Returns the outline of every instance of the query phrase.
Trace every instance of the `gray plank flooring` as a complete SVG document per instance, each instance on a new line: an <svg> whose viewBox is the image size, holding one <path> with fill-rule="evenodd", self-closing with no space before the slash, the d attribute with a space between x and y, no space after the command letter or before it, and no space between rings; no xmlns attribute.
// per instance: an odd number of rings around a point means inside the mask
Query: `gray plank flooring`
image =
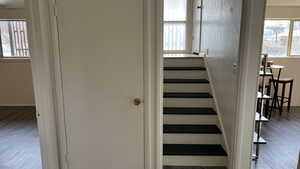
<svg viewBox="0 0 300 169"><path fill-rule="evenodd" d="M35 115L33 111L27 111L1 110L0 108L0 169L42 169L41 165L39 141ZM261 153L258 161L252 163L252 169L296 169L297 165L298 156L300 148L300 108L294 108L290 114L284 113L282 117L278 116L276 112L270 122L264 124L262 132L263 137L268 141L268 144L261 146Z"/></svg>
<svg viewBox="0 0 300 169"><path fill-rule="evenodd" d="M300 149L300 108L293 108L290 113L285 113L280 117L277 113L273 113L273 116L270 122L264 124L262 128L262 136L269 142L265 145L261 145L260 157L257 162L252 162L252 169L296 169L297 167L298 157Z"/></svg>
<svg viewBox="0 0 300 169"><path fill-rule="evenodd" d="M1 109L0 112L0 169L42 169L41 160L39 141L37 129L37 125L34 111L10 110L5 110Z"/></svg>

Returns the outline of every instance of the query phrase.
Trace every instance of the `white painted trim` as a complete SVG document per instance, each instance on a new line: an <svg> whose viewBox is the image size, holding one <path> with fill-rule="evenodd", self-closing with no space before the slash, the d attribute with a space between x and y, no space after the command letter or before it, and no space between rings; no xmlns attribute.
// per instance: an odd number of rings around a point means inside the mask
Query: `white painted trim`
<svg viewBox="0 0 300 169"><path fill-rule="evenodd" d="M52 72L54 71L51 62L52 56L52 52L51 29L49 19L49 1L45 0L29 0L25 1L26 7L28 26L29 44L32 57L32 63L33 79L35 96L37 112L41 115L38 118L38 128L40 139L41 147L42 163L43 169L61 169L59 164L60 160L58 145L57 121L56 117L55 104L55 97L53 89L55 85L52 78L53 76Z"/></svg>
<svg viewBox="0 0 300 169"><path fill-rule="evenodd" d="M163 64L163 33L163 15L164 1L162 0L156 0L156 53L156 63L155 67L156 71L156 93L157 95L155 99L157 104L156 109L157 113L156 114L157 137L157 145L158 143L156 150L157 151L156 156L157 161L156 165L156 169L162 169L163 167Z"/></svg>
<svg viewBox="0 0 300 169"><path fill-rule="evenodd" d="M235 131L236 135L234 147L233 151L233 157L231 162L233 166L230 168L237 169L250 169L251 165L251 159L252 153L254 125L255 121L256 103L256 95L259 73L260 57L262 42L266 0L253 0L251 1L244 1L242 21L241 38L239 72L239 79L237 111L236 124Z"/></svg>
<svg viewBox="0 0 300 169"><path fill-rule="evenodd" d="M160 32L162 26L159 22L159 17L158 17L161 13L160 9L161 7L159 1L161 0L144 0L144 85L144 95L145 129L145 169L162 169L162 141L163 137L162 130L162 104L161 99L162 73L160 68L162 64L162 42Z"/></svg>
<svg viewBox="0 0 300 169"><path fill-rule="evenodd" d="M216 111L217 113L218 118L218 122L219 122L223 137L225 146L224 148L225 148L228 155L229 157L232 153L230 151L227 139L228 137L225 130L223 123L221 114L218 102L216 95L214 84L213 80L212 79L211 72L209 66L205 66L206 68L208 76L209 84L211 88L211 93L212 93ZM205 65L208 65L207 61L207 57L203 57L204 59L204 61Z"/></svg>

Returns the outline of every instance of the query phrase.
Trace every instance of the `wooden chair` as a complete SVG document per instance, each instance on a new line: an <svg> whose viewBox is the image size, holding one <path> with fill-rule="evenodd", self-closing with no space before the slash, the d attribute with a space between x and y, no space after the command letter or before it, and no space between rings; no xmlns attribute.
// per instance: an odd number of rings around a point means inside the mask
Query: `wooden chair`
<svg viewBox="0 0 300 169"><path fill-rule="evenodd" d="M272 106L276 106L273 108L277 108L277 105L280 113L281 116L282 114L284 102L288 104L288 112L290 112L291 102L292 97L293 85L294 79L290 78L280 78L279 80L275 79L271 80L270 79L271 83L275 83L277 87L277 89L275 89L275 92L278 92L279 86L282 86L281 95L278 95L278 93L275 94L275 96L278 96L273 98L272 103L273 101ZM289 85L289 94L286 98L285 94L287 85Z"/></svg>

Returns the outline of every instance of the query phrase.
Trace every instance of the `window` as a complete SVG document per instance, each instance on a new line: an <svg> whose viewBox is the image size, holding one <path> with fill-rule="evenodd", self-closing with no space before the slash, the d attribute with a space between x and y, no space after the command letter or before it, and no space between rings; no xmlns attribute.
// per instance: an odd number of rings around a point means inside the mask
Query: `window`
<svg viewBox="0 0 300 169"><path fill-rule="evenodd" d="M26 22L23 20L1 20L0 23L0 38L1 36L0 44L1 42L0 49L0 57L6 57L4 58L15 57L29 57L28 37L27 34Z"/></svg>
<svg viewBox="0 0 300 169"><path fill-rule="evenodd" d="M300 55L300 21L290 20L266 20L265 23L264 31L263 44L263 53L267 53L270 56L276 57L281 56L291 56Z"/></svg>
<svg viewBox="0 0 300 169"><path fill-rule="evenodd" d="M300 21L295 21L293 25L293 32L291 46L292 44L291 49L291 55L298 55L299 57L300 53Z"/></svg>
<svg viewBox="0 0 300 169"><path fill-rule="evenodd" d="M188 35L188 21L189 16L187 10L188 12L188 0L164 0L164 43L163 45L164 53L182 53L187 52L188 48L188 44L187 42L189 38Z"/></svg>

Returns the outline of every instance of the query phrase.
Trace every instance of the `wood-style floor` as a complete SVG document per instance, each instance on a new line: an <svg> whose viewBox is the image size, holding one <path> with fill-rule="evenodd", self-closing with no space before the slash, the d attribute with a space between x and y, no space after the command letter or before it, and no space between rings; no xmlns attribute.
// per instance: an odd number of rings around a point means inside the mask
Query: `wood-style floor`
<svg viewBox="0 0 300 169"><path fill-rule="evenodd" d="M30 110L25 111L5 110L0 109L0 169L42 169L41 165L39 141L37 130L36 120L34 111ZM254 169L297 169L297 162L300 149L300 108L294 108L290 114L285 113L280 117L275 112L270 122L266 123L262 128L262 136L269 142L265 145L261 145L261 151L259 160L255 163L254 161L252 167Z"/></svg>
<svg viewBox="0 0 300 169"><path fill-rule="evenodd" d="M260 157L257 162L253 162L252 167L254 169L297 169L298 158L300 149L300 108L295 108L289 113L285 113L280 117L277 113L273 113L273 117L272 117L271 121L263 125L262 130L262 136L269 142L265 145L261 145Z"/></svg>
<svg viewBox="0 0 300 169"><path fill-rule="evenodd" d="M40 151L38 134L35 115L33 110L21 111L23 110L14 111L16 110L6 110L0 109L0 169L42 169L41 164Z"/></svg>

